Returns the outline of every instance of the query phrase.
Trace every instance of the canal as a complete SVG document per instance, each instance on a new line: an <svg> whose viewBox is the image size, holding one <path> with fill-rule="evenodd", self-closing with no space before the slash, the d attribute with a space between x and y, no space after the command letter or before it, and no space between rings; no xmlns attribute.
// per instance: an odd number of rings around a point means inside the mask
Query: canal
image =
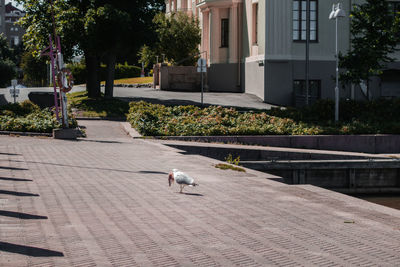
<svg viewBox="0 0 400 267"><path fill-rule="evenodd" d="M371 202L381 205L400 210L400 194L355 194L357 195L352 195L352 196Z"/></svg>

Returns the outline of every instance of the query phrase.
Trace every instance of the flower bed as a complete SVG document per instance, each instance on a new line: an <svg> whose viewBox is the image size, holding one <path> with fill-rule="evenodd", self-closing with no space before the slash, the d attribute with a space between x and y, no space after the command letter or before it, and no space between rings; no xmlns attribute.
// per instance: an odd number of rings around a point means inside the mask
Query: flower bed
<svg viewBox="0 0 400 267"><path fill-rule="evenodd" d="M25 101L20 103L14 104L8 104L0 107L0 131L27 132L47 133L51 133L53 129L61 127L61 124L57 121L55 116L53 112L49 109L45 109L41 110L38 106L29 101ZM76 127L78 122L72 117L69 121L71 127Z"/></svg>
<svg viewBox="0 0 400 267"><path fill-rule="evenodd" d="M329 120L318 119L318 116L326 116L326 114L313 114L310 110L309 112L314 116L309 118L309 114L304 111L291 109L283 110L272 110L267 112L240 112L233 108L225 108L218 106L213 106L205 108L201 108L193 106L179 106L169 107L157 104L152 104L141 101L139 102L131 102L129 114L127 119L133 127L143 135L152 136L210 136L233 135L312 135L335 134L357 134L400 133L400 123L397 121L361 121L356 118L346 122L342 122L337 124ZM326 109L326 105L318 104L322 107Z"/></svg>

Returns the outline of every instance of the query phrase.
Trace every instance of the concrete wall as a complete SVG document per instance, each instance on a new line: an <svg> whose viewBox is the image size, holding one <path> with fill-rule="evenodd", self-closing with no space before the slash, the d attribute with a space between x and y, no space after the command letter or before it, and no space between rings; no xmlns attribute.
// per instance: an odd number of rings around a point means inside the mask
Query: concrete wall
<svg viewBox="0 0 400 267"><path fill-rule="evenodd" d="M189 66L167 66L165 65L160 68L159 82L159 86L161 90L168 90L191 91L201 91L201 74L197 72L197 67Z"/></svg>
<svg viewBox="0 0 400 267"><path fill-rule="evenodd" d="M208 70L208 81L209 91L228 92L243 92L239 83L240 82L238 73L239 71L238 64L234 63L228 64L211 64Z"/></svg>
<svg viewBox="0 0 400 267"><path fill-rule="evenodd" d="M246 62L243 66L242 73L243 71L245 93L253 94L257 96L262 99L264 99L265 89L264 91L265 86L264 81L264 70L265 64L264 59L260 59L259 61L255 60Z"/></svg>

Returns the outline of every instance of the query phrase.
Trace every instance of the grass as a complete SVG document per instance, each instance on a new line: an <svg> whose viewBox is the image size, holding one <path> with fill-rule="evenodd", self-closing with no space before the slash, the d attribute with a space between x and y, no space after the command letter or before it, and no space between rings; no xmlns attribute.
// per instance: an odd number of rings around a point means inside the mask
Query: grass
<svg viewBox="0 0 400 267"><path fill-rule="evenodd" d="M231 164L220 163L216 165L215 166L215 167L223 170L231 170L241 172L246 172L245 169L231 165Z"/></svg>
<svg viewBox="0 0 400 267"><path fill-rule="evenodd" d="M81 91L68 94L67 95L70 108L76 110L75 112L77 117L95 117L122 118L126 117L126 113L128 113L129 107L128 103L118 99L105 99L104 97L96 98L89 98L87 95L87 91Z"/></svg>
<svg viewBox="0 0 400 267"><path fill-rule="evenodd" d="M129 78L119 79L114 81L114 84L138 84L153 83L153 77L137 77L133 78ZM105 81L102 81L101 84L105 85Z"/></svg>

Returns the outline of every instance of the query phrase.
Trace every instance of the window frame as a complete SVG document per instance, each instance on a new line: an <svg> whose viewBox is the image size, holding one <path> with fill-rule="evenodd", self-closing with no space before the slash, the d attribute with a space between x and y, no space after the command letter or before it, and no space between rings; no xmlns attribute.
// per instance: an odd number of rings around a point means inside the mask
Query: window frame
<svg viewBox="0 0 400 267"><path fill-rule="evenodd" d="M221 21L221 32L220 36L221 40L220 44L220 48L228 48L229 46L229 18L222 18Z"/></svg>
<svg viewBox="0 0 400 267"><path fill-rule="evenodd" d="M305 93L306 87L306 80L302 79L297 79L293 80L293 91L295 96L306 96L306 91ZM320 80L312 79L314 80L309 80L309 87L310 89L312 88L312 84L315 83L317 86L317 95L312 95L310 90L309 95L309 97L319 99L321 99L321 90L322 92L321 84L321 80ZM298 82L301 87L301 90L304 91L304 94L298 94L296 91L296 82Z"/></svg>
<svg viewBox="0 0 400 267"><path fill-rule="evenodd" d="M303 32L302 23L302 12L304 11L302 8L302 2L306 2L306 0L293 0L292 3L292 41L301 43L306 42L306 39L302 40L302 30ZM315 14L316 12L315 21L316 25L315 34L315 40L311 39L311 34L310 35L310 42L314 43L318 43L319 41L319 11L319 4L318 0L310 0L310 5L311 7L311 2L315 2ZM294 11L296 11L294 8L294 2L298 2L299 6L299 9L297 10L298 14L297 18L294 17ZM298 40L294 38L294 32L297 31L298 36ZM298 28L297 30L294 29L294 25L295 21L296 21ZM310 17L310 26L313 19L312 21ZM307 12L307 8L305 11ZM307 21L306 19L305 17L305 21ZM310 12L312 11L311 9ZM306 30L307 32L307 27ZM311 29L310 32L311 33Z"/></svg>

